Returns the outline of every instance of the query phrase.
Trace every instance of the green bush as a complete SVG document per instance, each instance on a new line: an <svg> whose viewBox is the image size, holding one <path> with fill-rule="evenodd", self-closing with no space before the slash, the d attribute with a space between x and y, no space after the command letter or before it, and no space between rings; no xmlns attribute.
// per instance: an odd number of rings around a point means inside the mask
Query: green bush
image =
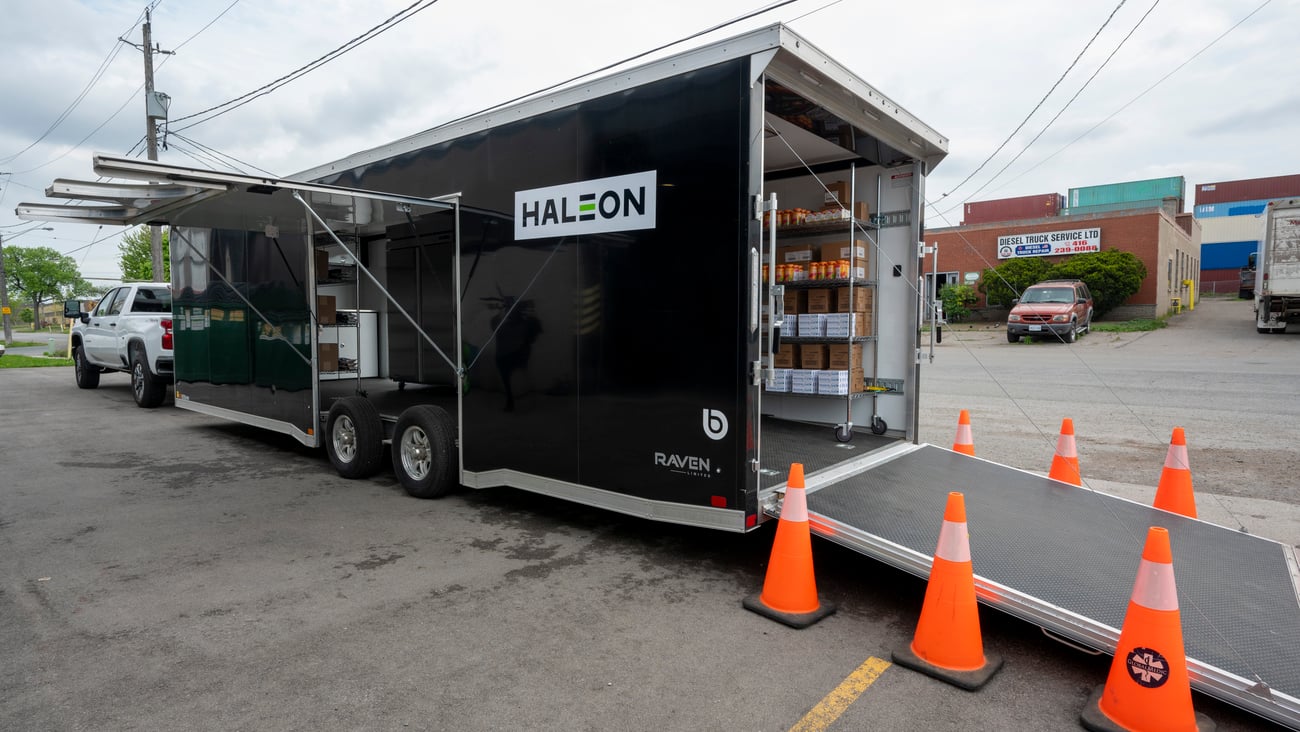
<svg viewBox="0 0 1300 732"><path fill-rule="evenodd" d="M1112 248L1105 251L1074 255L1054 264L1037 257L1012 259L995 268L983 270L978 290L984 294L988 305L994 307L1010 307L1024 289L1039 282L1050 279L1080 279L1087 285L1093 296L1095 316L1099 317L1118 306L1139 290L1147 272L1141 260L1131 253Z"/></svg>
<svg viewBox="0 0 1300 732"><path fill-rule="evenodd" d="M971 315L971 307L977 302L978 297L973 287L963 284L949 284L941 287L938 296L943 304L945 320L949 322L961 322Z"/></svg>
<svg viewBox="0 0 1300 732"><path fill-rule="evenodd" d="M995 268L983 270L978 288L985 297L987 304L992 307L1012 307L1012 301L1019 298L1024 289L1049 277L1052 267L1051 263L1039 257L1014 258Z"/></svg>
<svg viewBox="0 0 1300 732"><path fill-rule="evenodd" d="M1145 266L1136 255L1113 248L1105 251L1076 255L1064 260L1052 268L1051 279L1080 279L1087 285L1093 296L1095 316L1099 317L1118 306L1138 291L1147 274Z"/></svg>

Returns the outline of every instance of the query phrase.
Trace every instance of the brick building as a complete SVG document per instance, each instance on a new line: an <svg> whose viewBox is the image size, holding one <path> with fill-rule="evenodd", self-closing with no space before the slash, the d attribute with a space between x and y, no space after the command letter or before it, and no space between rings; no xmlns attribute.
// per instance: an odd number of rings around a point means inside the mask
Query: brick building
<svg viewBox="0 0 1300 732"><path fill-rule="evenodd" d="M1191 294L1199 292L1201 227L1191 213L1178 213L1179 206L1152 207L961 226L926 230L923 236L926 246L938 245L937 286L964 282L976 287L983 272L1018 256L1044 256L1054 263L1072 255L1047 253L1069 247L1081 252L1117 249L1135 254L1147 268L1147 276L1138 292L1105 316L1108 320L1160 316L1173 312L1176 307L1187 304ZM934 254L926 254L923 264L928 286L935 267ZM982 294L975 308L987 308Z"/></svg>

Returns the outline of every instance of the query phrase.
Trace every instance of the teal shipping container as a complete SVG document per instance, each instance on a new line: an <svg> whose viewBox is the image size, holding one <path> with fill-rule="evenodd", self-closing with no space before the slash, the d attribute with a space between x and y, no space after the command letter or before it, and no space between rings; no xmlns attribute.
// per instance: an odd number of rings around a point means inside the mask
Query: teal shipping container
<svg viewBox="0 0 1300 732"><path fill-rule="evenodd" d="M1169 197L1180 200L1179 213L1182 209L1181 202L1185 200L1185 179L1181 176L1117 183L1069 189L1067 200L1067 206L1072 209L1082 207L1104 206L1139 201L1159 201Z"/></svg>

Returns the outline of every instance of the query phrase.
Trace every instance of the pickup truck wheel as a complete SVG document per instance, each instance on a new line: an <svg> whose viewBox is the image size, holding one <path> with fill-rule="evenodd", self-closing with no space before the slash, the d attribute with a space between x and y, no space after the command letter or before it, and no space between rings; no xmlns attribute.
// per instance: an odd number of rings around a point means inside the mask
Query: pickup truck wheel
<svg viewBox="0 0 1300 732"><path fill-rule="evenodd" d="M326 428L326 446L329 460L340 476L349 479L365 478L374 475L382 464L383 450L383 427L378 410L368 399L351 395L335 402L329 411Z"/></svg>
<svg viewBox="0 0 1300 732"><path fill-rule="evenodd" d="M93 389L98 386L100 379L100 371L97 367L87 362L82 345L78 345L73 348L74 371L77 386L82 389Z"/></svg>
<svg viewBox="0 0 1300 732"><path fill-rule="evenodd" d="M131 381L133 396L137 405L142 408L154 408L160 405L165 398L167 383L151 372L142 348L138 348L133 351L131 371Z"/></svg>
<svg viewBox="0 0 1300 732"><path fill-rule="evenodd" d="M409 495L419 498L437 498L447 495L456 485L455 425L451 417L445 410L435 406L419 405L405 410L397 421L392 444L392 460L395 474Z"/></svg>

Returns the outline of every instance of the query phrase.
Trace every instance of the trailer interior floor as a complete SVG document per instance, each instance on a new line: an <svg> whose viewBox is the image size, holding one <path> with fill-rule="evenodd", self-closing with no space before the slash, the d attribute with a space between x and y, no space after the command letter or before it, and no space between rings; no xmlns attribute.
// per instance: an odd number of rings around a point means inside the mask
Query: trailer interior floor
<svg viewBox="0 0 1300 732"><path fill-rule="evenodd" d="M854 428L852 441L845 443L836 441L834 425L808 423L764 416L761 423L761 460L762 464L761 489L768 489L783 485L787 479L789 467L792 463L803 463L806 476L847 461L856 459L879 448L898 443L899 438L872 434L867 427Z"/></svg>

